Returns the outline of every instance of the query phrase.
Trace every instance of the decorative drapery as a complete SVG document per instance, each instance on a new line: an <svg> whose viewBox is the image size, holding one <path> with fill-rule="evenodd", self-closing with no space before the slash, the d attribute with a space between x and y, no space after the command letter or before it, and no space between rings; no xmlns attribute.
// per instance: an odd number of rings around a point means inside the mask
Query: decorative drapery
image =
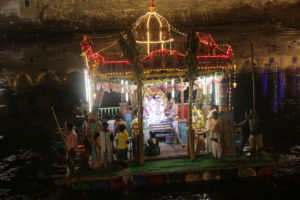
<svg viewBox="0 0 300 200"><path fill-rule="evenodd" d="M94 105L98 105L100 107L102 103L104 93L103 90L97 90L96 93L96 97L94 103Z"/></svg>
<svg viewBox="0 0 300 200"><path fill-rule="evenodd" d="M135 85L127 85L115 83L103 82L98 82L96 86L97 90L101 90L101 89L106 92L110 92L110 90L117 93L122 93L123 90L125 92L123 93L127 93L131 94L135 92L137 88L137 86Z"/></svg>
<svg viewBox="0 0 300 200"><path fill-rule="evenodd" d="M166 93L171 93L173 89L175 89L181 92L186 90L190 83L186 82L174 83L173 85L161 83L161 82L158 84L145 84L143 89L144 91L145 92L150 90L151 93L157 93L161 90ZM134 93L136 91L137 87L136 85L126 85L117 83L103 82L99 82L96 86L96 87L98 91L102 89L103 91L108 92L112 91L118 93L122 93L122 92L130 94ZM219 83L224 79L224 75L219 75L221 76L217 76L208 78L201 78L195 81L195 84L193 88L195 90L202 85L203 86L205 86L214 83L212 82Z"/></svg>

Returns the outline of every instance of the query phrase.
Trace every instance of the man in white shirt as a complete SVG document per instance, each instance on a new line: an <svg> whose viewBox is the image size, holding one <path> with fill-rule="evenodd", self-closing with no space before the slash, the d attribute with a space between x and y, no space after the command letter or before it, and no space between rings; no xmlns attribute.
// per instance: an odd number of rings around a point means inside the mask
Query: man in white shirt
<svg viewBox="0 0 300 200"><path fill-rule="evenodd" d="M100 139L101 157L101 162L103 163L104 167L104 168L108 168L110 174L112 173L111 170L112 157L113 145L113 141L114 137L112 132L108 130L108 123L106 122L104 122L102 126L103 128L100 132Z"/></svg>

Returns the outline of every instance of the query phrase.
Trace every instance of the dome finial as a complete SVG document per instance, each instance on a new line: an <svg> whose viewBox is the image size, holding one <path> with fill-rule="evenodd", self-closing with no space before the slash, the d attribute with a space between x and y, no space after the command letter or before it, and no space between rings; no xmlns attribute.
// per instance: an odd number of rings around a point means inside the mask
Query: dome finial
<svg viewBox="0 0 300 200"><path fill-rule="evenodd" d="M155 10L155 5L154 0L150 0L150 3L149 8L150 12L154 12Z"/></svg>

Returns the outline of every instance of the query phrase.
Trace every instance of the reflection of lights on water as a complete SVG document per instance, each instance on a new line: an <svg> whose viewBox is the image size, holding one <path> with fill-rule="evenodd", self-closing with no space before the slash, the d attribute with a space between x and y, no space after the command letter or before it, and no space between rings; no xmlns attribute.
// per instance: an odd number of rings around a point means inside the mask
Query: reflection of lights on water
<svg viewBox="0 0 300 200"><path fill-rule="evenodd" d="M267 70L264 70L262 77L262 92L264 96L267 96L268 88L268 74Z"/></svg>
<svg viewBox="0 0 300 200"><path fill-rule="evenodd" d="M292 93L293 97L295 97L297 93L297 71L296 67L294 67L293 72L293 79L292 88L293 88L292 91L293 89Z"/></svg>
<svg viewBox="0 0 300 200"><path fill-rule="evenodd" d="M283 98L284 92L283 77L283 71L280 71L279 84L279 97L281 101Z"/></svg>
<svg viewBox="0 0 300 200"><path fill-rule="evenodd" d="M285 81L284 76L284 71L282 70L280 71L279 82L279 89L278 87L279 93L279 105L282 109L283 104L284 94Z"/></svg>
<svg viewBox="0 0 300 200"><path fill-rule="evenodd" d="M273 99L272 97L273 110L276 114L278 110L278 82L277 77L278 79L277 71L277 67L275 66L273 73Z"/></svg>

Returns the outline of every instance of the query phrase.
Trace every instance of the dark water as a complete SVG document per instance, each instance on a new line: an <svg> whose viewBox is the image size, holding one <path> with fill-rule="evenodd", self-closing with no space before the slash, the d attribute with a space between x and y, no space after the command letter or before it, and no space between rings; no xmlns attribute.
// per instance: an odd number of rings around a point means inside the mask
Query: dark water
<svg viewBox="0 0 300 200"><path fill-rule="evenodd" d="M159 187L149 187L136 189L131 192L129 197L125 197L122 192L100 191L71 191L64 187L56 186L49 177L53 172L58 173L51 167L50 140L54 133L55 123L50 113L36 113L27 116L17 115L9 116L1 120L0 141L0 199L250 199L298 199L293 197L300 194L297 186L300 185L300 115L300 68L284 69L269 68L257 73L256 80L256 89L258 109L263 119L265 150L271 153L279 165L276 168L276 176L271 178L265 178L245 179L189 184L166 185ZM242 115L244 109L251 106L252 100L251 73L240 73L238 77L238 86L233 95L233 102L235 106L235 117L237 122ZM57 108L60 110L59 119L69 119L68 115L64 113L62 108Z"/></svg>

